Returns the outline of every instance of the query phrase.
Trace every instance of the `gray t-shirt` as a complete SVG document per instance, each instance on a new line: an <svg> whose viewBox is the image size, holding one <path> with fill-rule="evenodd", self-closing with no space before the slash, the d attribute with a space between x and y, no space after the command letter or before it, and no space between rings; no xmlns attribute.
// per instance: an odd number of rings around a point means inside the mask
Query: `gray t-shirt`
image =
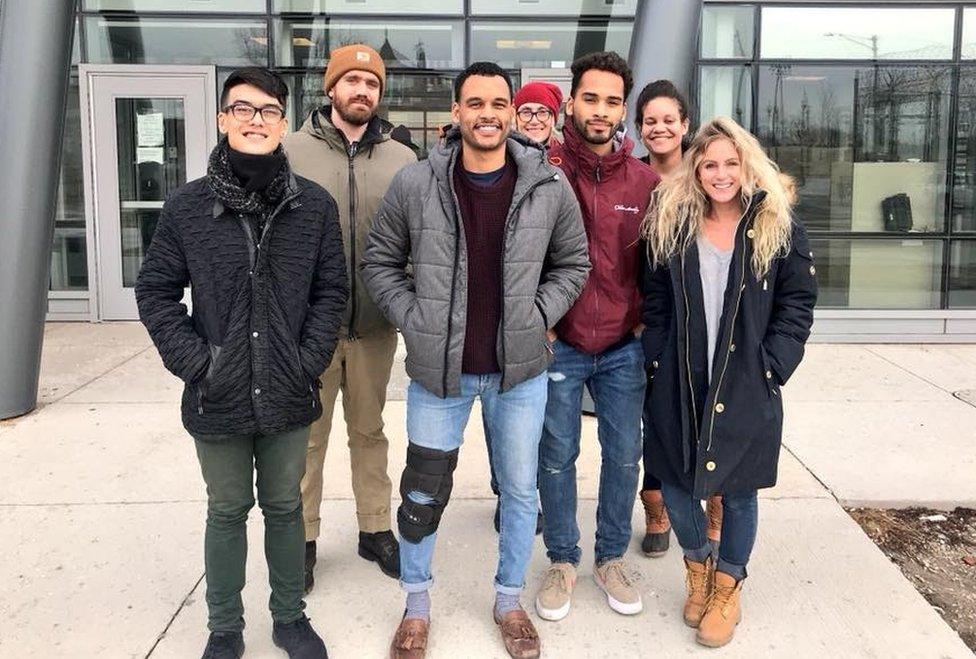
<svg viewBox="0 0 976 659"><path fill-rule="evenodd" d="M728 281L729 268L735 248L725 251L721 250L703 235L699 234L697 241L700 265L700 270L708 344L708 372L711 377L714 354L717 346L718 334L724 306L724 297Z"/></svg>

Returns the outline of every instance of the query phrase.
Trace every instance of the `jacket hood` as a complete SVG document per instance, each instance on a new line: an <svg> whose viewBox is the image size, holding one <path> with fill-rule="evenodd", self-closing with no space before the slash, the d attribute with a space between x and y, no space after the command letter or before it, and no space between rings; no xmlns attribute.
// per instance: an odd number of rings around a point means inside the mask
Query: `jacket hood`
<svg viewBox="0 0 976 659"><path fill-rule="evenodd" d="M507 154L512 157L518 170L516 188L513 196L517 198L527 187L541 180L558 175L558 169L547 161L545 148L519 133L512 131L506 141ZM461 153L462 144L460 128L453 125L428 155L428 161L440 185L449 185L454 164Z"/></svg>
<svg viewBox="0 0 976 659"><path fill-rule="evenodd" d="M634 143L630 138L624 135L621 142L617 136L613 138L616 143L613 151L605 156L599 156L589 149L578 132L571 118L567 117L563 127L563 154L572 161L578 173L592 179L602 179L610 176L627 161L633 151Z"/></svg>
<svg viewBox="0 0 976 659"><path fill-rule="evenodd" d="M334 126L331 120L332 106L327 104L312 111L299 130L326 142L332 147L346 152L347 140L342 132ZM390 140L390 134L394 128L393 124L377 115L375 115L370 119L363 137L360 141L360 146L366 146Z"/></svg>

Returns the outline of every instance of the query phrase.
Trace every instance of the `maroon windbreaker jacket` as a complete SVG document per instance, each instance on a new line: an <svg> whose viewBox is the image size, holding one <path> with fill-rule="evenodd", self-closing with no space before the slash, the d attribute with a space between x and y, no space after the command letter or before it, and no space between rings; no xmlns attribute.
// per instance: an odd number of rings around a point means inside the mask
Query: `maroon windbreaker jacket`
<svg viewBox="0 0 976 659"><path fill-rule="evenodd" d="M579 201L585 226L592 269L581 295L556 327L558 337L584 353L595 355L618 342L639 323L641 300L638 288L640 263L639 230L653 190L661 178L647 165L630 155L635 144L625 136L621 146L602 158L590 151L570 120L566 120L563 131L564 143L552 141L548 156L551 163L563 170Z"/></svg>

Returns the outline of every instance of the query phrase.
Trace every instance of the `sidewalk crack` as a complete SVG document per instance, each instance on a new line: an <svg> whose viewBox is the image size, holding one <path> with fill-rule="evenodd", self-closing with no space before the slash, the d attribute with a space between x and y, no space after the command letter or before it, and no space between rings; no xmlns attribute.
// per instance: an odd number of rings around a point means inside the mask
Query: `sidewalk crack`
<svg viewBox="0 0 976 659"><path fill-rule="evenodd" d="M150 657L164 638L175 620L182 611L195 591L198 589L205 577L205 572L198 579L193 586L180 603L179 606L155 641L153 645L144 657L147 659Z"/></svg>

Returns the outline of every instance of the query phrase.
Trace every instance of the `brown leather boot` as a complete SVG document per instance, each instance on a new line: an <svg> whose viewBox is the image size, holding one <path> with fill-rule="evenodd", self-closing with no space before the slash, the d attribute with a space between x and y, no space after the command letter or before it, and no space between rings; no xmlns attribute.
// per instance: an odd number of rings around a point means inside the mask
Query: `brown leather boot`
<svg viewBox="0 0 976 659"><path fill-rule="evenodd" d="M389 658L394 659L423 659L425 656L428 638L430 623L425 620L417 618L403 618L397 630L391 644Z"/></svg>
<svg viewBox="0 0 976 659"><path fill-rule="evenodd" d="M743 580L737 581L731 576L717 570L714 574L714 583L712 593L707 603L705 612L698 627L696 638L698 643L710 647L721 647L730 642L733 637L736 625L740 622L742 616L740 599Z"/></svg>
<svg viewBox="0 0 976 659"><path fill-rule="evenodd" d="M515 659L536 659L540 657L541 645L539 636L531 620L525 611L521 607L515 610L510 611L500 618L494 616L495 623L499 626L503 641L509 656Z"/></svg>
<svg viewBox="0 0 976 659"><path fill-rule="evenodd" d="M708 539L716 543L720 541L723 514L722 495L711 495L706 502L706 514L708 523L707 534Z"/></svg>
<svg viewBox="0 0 976 659"><path fill-rule="evenodd" d="M713 558L709 556L704 563L696 563L685 557L687 595L683 610L684 622L691 627L698 627L704 613L707 601L711 593L714 570Z"/></svg>
<svg viewBox="0 0 976 659"><path fill-rule="evenodd" d="M668 551L671 526L667 513L662 494L660 490L641 490L640 497L645 513L646 533L643 539L641 547L644 554L650 557L661 557Z"/></svg>

